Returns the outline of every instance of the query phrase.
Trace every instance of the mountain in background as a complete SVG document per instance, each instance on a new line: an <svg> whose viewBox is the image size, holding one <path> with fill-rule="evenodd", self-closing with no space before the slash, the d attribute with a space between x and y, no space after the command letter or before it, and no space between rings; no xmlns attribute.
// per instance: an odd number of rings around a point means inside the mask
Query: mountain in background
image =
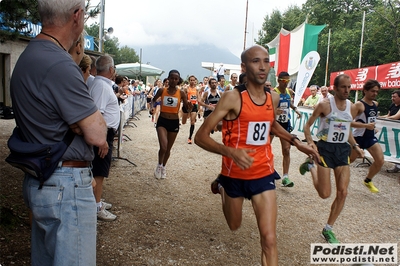
<svg viewBox="0 0 400 266"><path fill-rule="evenodd" d="M142 63L151 65L165 71L161 78L167 77L169 71L175 69L179 71L183 79L185 79L190 75L194 75L201 81L204 76L210 76L212 73L208 70L201 67L201 62L211 62L218 63L217 68L219 63L240 65L240 59L227 49L222 49L209 44L201 44L199 45L158 45L142 47ZM135 48L136 53L140 56L140 48Z"/></svg>

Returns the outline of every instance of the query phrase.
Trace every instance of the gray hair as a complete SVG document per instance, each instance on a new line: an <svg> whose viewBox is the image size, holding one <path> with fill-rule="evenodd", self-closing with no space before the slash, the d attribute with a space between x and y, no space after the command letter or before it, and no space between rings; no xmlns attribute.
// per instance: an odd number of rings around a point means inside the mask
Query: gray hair
<svg viewBox="0 0 400 266"><path fill-rule="evenodd" d="M80 8L85 9L85 0L37 0L38 4L38 11L40 15L42 24L44 26L53 25L58 26L62 26L66 24L70 18L72 12Z"/></svg>
<svg viewBox="0 0 400 266"><path fill-rule="evenodd" d="M100 73L104 72L109 70L109 68L114 66L114 62L113 58L109 55L102 55L97 59L95 64L96 66L97 72Z"/></svg>

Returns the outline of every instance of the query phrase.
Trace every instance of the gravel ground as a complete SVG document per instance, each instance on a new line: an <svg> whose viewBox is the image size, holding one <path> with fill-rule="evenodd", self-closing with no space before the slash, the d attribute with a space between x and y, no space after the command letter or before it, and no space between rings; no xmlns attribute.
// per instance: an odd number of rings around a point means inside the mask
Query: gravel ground
<svg viewBox="0 0 400 266"><path fill-rule="evenodd" d="M197 146L186 143L190 125L183 125L172 150L170 159L167 166L167 180L156 180L153 176L158 148L156 132L145 111L138 115L141 120L133 121L138 127L125 126L124 133L131 139L123 142L120 156L128 159L135 163L137 167L122 159L117 159L112 162L111 174L104 184L103 198L113 204L112 212L119 217L113 222L98 222L97 265L260 265L260 249L258 231L254 214L250 202L245 200L243 207L243 220L241 228L232 233L226 224L221 208L220 197L211 193L209 187L211 181L215 179L220 169L220 156L206 152ZM346 205L334 227L338 239L343 243L399 243L400 197L399 174L389 174L384 170L392 166L386 163L373 182L381 190L377 195L372 194L363 186L362 181L369 168L357 167L353 164L351 168L351 180ZM319 198L312 184L310 175L302 176L298 173L298 167L305 157L293 147L290 176L296 185L292 188L277 186L278 210L277 234L278 238L279 265L310 265L310 243L323 243L320 233L326 221L334 195L324 200ZM29 265L29 227L28 210L23 204L21 193L22 173L5 163L4 159L8 152L6 142L14 126L14 120L0 120L2 131L0 135L0 158L1 162L0 195L1 218L0 229L0 265ZM281 160L279 139L273 142L276 169L281 172ZM216 132L213 137L218 140L222 137ZM197 121L196 128L202 123Z"/></svg>

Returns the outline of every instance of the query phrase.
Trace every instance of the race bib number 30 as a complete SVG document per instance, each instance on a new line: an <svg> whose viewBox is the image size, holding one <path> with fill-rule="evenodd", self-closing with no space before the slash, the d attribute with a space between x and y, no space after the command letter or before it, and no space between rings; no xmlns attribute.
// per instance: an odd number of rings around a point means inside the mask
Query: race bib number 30
<svg viewBox="0 0 400 266"><path fill-rule="evenodd" d="M167 97L163 97L163 105L165 106L172 107L176 107L178 104L178 99L175 97L165 96Z"/></svg>
<svg viewBox="0 0 400 266"><path fill-rule="evenodd" d="M248 127L247 135L246 144L251 145L257 145L257 146L266 144L269 136L270 128L270 122L268 121L260 121L258 122L249 122Z"/></svg>
<svg viewBox="0 0 400 266"><path fill-rule="evenodd" d="M350 122L331 121L330 124L327 138L327 142L336 143L344 143L348 141L350 129Z"/></svg>

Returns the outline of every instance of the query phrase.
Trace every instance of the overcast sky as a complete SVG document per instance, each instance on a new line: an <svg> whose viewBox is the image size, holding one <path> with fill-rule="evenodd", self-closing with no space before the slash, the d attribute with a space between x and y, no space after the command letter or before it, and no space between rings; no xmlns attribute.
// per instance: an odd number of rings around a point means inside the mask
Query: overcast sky
<svg viewBox="0 0 400 266"><path fill-rule="evenodd" d="M113 36L117 37L121 45L126 45L133 48L156 44L187 44L212 43L219 47L227 48L238 57L243 49L244 41L244 28L246 12L246 0L171 0L143 0L139 1L125 0L105 0L105 28L114 27ZM271 13L275 8L283 12L291 5L301 6L307 0L248 0L247 38L246 47L251 46L256 38L266 15ZM92 0L90 4L95 5L101 0ZM94 21L88 20L89 26ZM99 17L95 21L100 22Z"/></svg>

